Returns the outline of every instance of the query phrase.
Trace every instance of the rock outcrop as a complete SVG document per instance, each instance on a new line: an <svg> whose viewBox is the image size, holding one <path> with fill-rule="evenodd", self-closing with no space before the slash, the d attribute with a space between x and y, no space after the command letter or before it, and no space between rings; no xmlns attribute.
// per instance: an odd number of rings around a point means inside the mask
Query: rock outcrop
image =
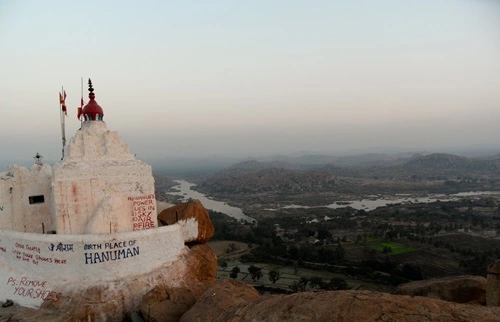
<svg viewBox="0 0 500 322"><path fill-rule="evenodd" d="M393 294L402 295L421 296L453 302L461 303L485 305L486 303L486 278L479 276L453 276L444 278L416 281L401 285L397 287Z"/></svg>
<svg viewBox="0 0 500 322"><path fill-rule="evenodd" d="M196 303L187 313L183 315L181 321L210 321L223 313L239 305L245 305L258 299L261 295L253 287L240 281L228 280L222 280L210 288L200 297ZM203 311L209 308L210 312L205 312Z"/></svg>
<svg viewBox="0 0 500 322"><path fill-rule="evenodd" d="M164 224L171 225L177 223L183 226L186 238L184 242L205 243L214 235L214 227L210 220L208 212L199 201L192 201L176 205L173 207L163 210L158 216L158 221ZM193 228L198 230L192 233Z"/></svg>
<svg viewBox="0 0 500 322"><path fill-rule="evenodd" d="M196 298L200 296L200 294L196 294L199 289L169 288L162 285L161 286L157 286L143 297L141 308L142 315L145 321L178 321L186 311L187 311L195 304Z"/></svg>
<svg viewBox="0 0 500 322"><path fill-rule="evenodd" d="M414 297L366 291L338 291L306 292L289 295L273 295L256 297L252 288L245 284L231 281L222 281L213 285L201 296L193 307L182 317L181 321L319 321L347 322L358 321L407 321L411 322L434 321L448 322L453 321L500 321L500 308L466 305L422 297Z"/></svg>

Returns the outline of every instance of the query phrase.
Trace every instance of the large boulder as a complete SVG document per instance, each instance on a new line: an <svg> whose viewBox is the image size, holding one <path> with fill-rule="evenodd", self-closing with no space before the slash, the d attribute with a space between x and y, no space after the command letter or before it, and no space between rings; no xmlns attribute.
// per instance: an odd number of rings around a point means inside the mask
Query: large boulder
<svg viewBox="0 0 500 322"><path fill-rule="evenodd" d="M225 312L237 305L249 303L259 298L260 294L251 286L240 281L228 280L222 280L208 290L199 298L194 307L182 316L182 321L210 321L212 317L216 316L222 312ZM204 312L208 307L211 312Z"/></svg>
<svg viewBox="0 0 500 322"><path fill-rule="evenodd" d="M183 231L185 238L185 242L190 243L206 243L214 234L214 227L210 219L208 212L204 206L199 201L192 201L173 206L162 211L157 218L160 223L170 225L177 223L183 227Z"/></svg>
<svg viewBox="0 0 500 322"><path fill-rule="evenodd" d="M422 297L414 297L366 291L338 291L306 292L289 295L272 295L255 297L247 285L233 283L229 285L226 281L216 283L205 292L191 309L180 320L192 322L199 321L328 321L336 322L367 321L402 321L413 322L433 321L450 322L481 321L486 322L500 321L500 308L467 305Z"/></svg>
<svg viewBox="0 0 500 322"><path fill-rule="evenodd" d="M416 281L404 284L396 288L393 294L402 295L423 296L452 302L485 305L486 303L486 278L479 276L454 276L449 277Z"/></svg>
<svg viewBox="0 0 500 322"><path fill-rule="evenodd" d="M217 271L217 257L207 244L196 245L191 248L191 256L188 257L186 263L189 268L188 275L193 279L192 283L184 286L174 287L170 285L160 284L156 286L143 297L141 305L141 312L146 321L155 321L159 322L166 321L178 321L184 313L194 305L197 299L201 296L208 286L215 282Z"/></svg>
<svg viewBox="0 0 500 322"><path fill-rule="evenodd" d="M162 285L161 286L157 286L143 297L141 308L142 315L146 321L155 321L159 322L166 321L178 321L182 316L186 312L193 306L196 300L196 296L193 291L195 290L183 288L169 288Z"/></svg>

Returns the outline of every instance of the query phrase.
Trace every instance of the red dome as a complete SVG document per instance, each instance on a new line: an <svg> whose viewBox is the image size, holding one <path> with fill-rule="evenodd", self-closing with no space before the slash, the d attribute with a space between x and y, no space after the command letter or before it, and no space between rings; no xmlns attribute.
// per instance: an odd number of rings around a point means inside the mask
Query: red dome
<svg viewBox="0 0 500 322"><path fill-rule="evenodd" d="M104 115L103 109L101 108L95 100L95 94L90 92L89 97L89 103L83 108L82 113L84 116L86 120L102 120Z"/></svg>

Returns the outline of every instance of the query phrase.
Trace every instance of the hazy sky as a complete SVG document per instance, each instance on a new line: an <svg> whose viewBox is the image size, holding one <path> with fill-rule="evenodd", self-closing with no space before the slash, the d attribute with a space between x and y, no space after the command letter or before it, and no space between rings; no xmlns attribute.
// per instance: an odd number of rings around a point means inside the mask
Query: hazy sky
<svg viewBox="0 0 500 322"><path fill-rule="evenodd" d="M50 159L60 159L60 133L58 92L63 84L68 95L67 136L71 138L80 125L75 112L80 100L80 77L92 77L97 101L103 108L108 129L117 131L139 157L218 155L245 156L306 151L339 154L347 151L426 150L497 147L500 153L500 0L458 0L274 1L77 1L1 0L0 5L0 126L2 159L29 159L38 151Z"/></svg>

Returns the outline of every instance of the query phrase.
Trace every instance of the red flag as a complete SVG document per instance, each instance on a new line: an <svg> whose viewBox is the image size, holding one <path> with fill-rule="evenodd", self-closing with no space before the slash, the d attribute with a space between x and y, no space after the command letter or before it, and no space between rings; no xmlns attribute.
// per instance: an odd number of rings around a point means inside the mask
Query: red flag
<svg viewBox="0 0 500 322"><path fill-rule="evenodd" d="M60 105L61 103L62 110L65 114L67 117L67 110L65 102L66 95L65 91L63 91L64 95L63 97L63 94L59 93Z"/></svg>

